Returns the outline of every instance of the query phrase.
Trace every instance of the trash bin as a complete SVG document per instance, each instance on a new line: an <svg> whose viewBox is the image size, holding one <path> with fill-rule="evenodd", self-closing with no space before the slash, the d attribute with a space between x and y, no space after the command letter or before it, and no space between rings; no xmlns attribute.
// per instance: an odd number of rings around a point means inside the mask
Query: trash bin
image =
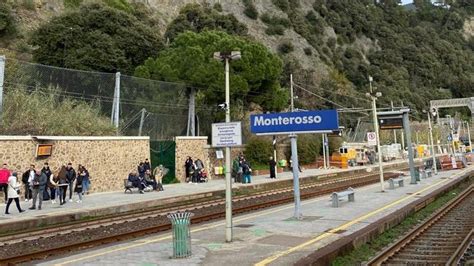
<svg viewBox="0 0 474 266"><path fill-rule="evenodd" d="M173 238L173 258L183 258L191 256L191 244L190 229L189 227L191 218L195 214L188 212L175 212L177 213L172 213L166 216L170 219L172 224Z"/></svg>

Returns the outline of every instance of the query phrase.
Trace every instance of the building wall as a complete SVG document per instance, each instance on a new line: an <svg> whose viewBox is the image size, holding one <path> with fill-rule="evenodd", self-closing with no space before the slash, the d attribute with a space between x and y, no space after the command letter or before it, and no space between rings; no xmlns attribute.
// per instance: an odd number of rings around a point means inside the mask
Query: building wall
<svg viewBox="0 0 474 266"><path fill-rule="evenodd" d="M149 137L41 137L41 136L33 138L29 136L0 136L0 162L8 164L10 169L19 172L19 176L28 168L30 164L34 164L38 167L42 167L44 162L48 162L54 173L64 164L71 162L76 169L78 164L84 165L90 173L91 177L91 192L100 192L121 190L123 187L123 179L127 178L129 172L136 169L138 163L143 160L150 157ZM53 144L52 156L41 158L35 158L36 144Z"/></svg>
<svg viewBox="0 0 474 266"><path fill-rule="evenodd" d="M204 164L206 171L210 174L210 164L209 155L206 148L208 137L175 137L176 147L176 152L175 150L176 158L176 163L175 161L176 169L176 178L181 182L185 182L185 169L184 165L187 157L191 156L193 160L200 159Z"/></svg>

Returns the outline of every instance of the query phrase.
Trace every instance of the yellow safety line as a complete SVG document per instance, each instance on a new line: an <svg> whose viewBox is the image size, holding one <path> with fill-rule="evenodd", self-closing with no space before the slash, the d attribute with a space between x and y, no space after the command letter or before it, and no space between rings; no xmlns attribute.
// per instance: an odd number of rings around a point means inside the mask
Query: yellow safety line
<svg viewBox="0 0 474 266"><path fill-rule="evenodd" d="M340 226L329 231L297 246L291 248L287 250L279 252L255 264L255 266L263 266L268 264L278 259L279 258L289 254L293 252L308 246L333 234L340 230L343 230L361 221L381 212L382 211L394 206L406 200L416 196L417 193L421 193L430 189L444 182L448 181L448 179L444 179L419 191L414 193L410 195L395 201L378 209L368 213L353 220Z"/></svg>
<svg viewBox="0 0 474 266"><path fill-rule="evenodd" d="M383 210L384 210L405 200L415 196L415 194L423 192L437 185L447 181L449 179L446 179L439 182L417 192L416 192L409 196L396 201L388 205L356 219L337 228L331 230L309 241L285 251L277 253L274 255L254 265L265 265L277 259L294 251L316 242L333 234L337 231L348 227ZM115 252L145 245L165 240L168 240L172 238L171 234L153 239L148 240L138 243L108 250L74 259L55 264L55 266L60 266L96 257ZM239 222L277 212L284 210L293 208L295 206L288 206L279 208L240 218L233 221L235 222ZM192 233L194 233L214 228L225 225L225 223L217 223L217 224L201 227L191 230ZM305 205L322 199L321 198L318 198L306 201L301 204ZM367 185L367 189L371 187Z"/></svg>

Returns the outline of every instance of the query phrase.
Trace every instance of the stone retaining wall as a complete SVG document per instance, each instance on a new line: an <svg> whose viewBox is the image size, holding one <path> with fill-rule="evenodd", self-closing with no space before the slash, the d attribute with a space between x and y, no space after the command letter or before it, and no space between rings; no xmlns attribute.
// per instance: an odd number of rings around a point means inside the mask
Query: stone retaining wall
<svg viewBox="0 0 474 266"><path fill-rule="evenodd" d="M21 180L21 174L28 168L30 164L34 164L41 169L44 162L48 162L55 174L61 165L71 162L75 169L79 163L85 165L91 176L91 192L96 192L115 191L123 188L123 179L127 178L129 172L136 169L138 163L143 160L150 157L149 137L60 137L38 136L34 137L28 136L0 136L0 163L7 163L10 169L18 172ZM39 158L36 157L36 148L37 144L53 144L51 156Z"/></svg>

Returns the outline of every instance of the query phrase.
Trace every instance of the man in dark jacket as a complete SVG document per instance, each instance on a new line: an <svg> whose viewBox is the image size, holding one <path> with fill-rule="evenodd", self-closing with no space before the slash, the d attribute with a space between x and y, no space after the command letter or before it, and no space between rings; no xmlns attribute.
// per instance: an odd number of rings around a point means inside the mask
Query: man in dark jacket
<svg viewBox="0 0 474 266"><path fill-rule="evenodd" d="M45 189L47 183L47 179L46 175L39 170L37 170L32 183L33 197L33 201L32 206L28 209L32 210L36 209L36 201L38 197L39 199L38 210L42 210L41 209L43 198L43 193Z"/></svg>
<svg viewBox="0 0 474 266"><path fill-rule="evenodd" d="M76 172L72 166L72 163L68 163L68 164L66 167L66 177L69 187L69 202L72 202L72 198L74 185L74 182L76 178Z"/></svg>
<svg viewBox="0 0 474 266"><path fill-rule="evenodd" d="M149 159L147 158L146 160L145 158L144 167L145 172L146 170L150 170L151 172L151 165Z"/></svg>
<svg viewBox="0 0 474 266"><path fill-rule="evenodd" d="M48 200L50 199L54 201L55 199L55 189L49 181L52 174L52 172L47 161L46 163L45 161L44 166L41 171L46 175L47 179L47 186L46 186L44 191L43 200ZM50 192L47 191L49 190Z"/></svg>
<svg viewBox="0 0 474 266"><path fill-rule="evenodd" d="M276 178L276 170L275 172L276 166L276 161L272 158L274 157L270 157L269 163L270 177L271 178Z"/></svg>
<svg viewBox="0 0 474 266"><path fill-rule="evenodd" d="M30 180L33 180L35 173L35 165L31 164L29 169L23 173L22 178L22 182L24 186L25 192L25 200L26 202L32 199L32 191L30 183Z"/></svg>
<svg viewBox="0 0 474 266"><path fill-rule="evenodd" d="M144 193L143 190L145 186L144 182L142 182L142 180L137 173L138 172L131 172L128 177L128 181L132 183L133 187L137 187L139 190L142 195Z"/></svg>

